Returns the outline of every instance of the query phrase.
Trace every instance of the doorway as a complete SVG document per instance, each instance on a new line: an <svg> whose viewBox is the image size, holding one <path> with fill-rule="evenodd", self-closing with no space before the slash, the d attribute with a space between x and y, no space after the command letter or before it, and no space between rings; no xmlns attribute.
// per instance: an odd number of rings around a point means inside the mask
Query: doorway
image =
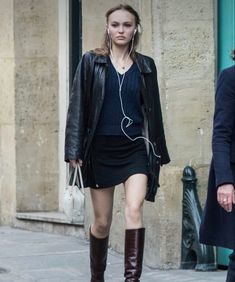
<svg viewBox="0 0 235 282"><path fill-rule="evenodd" d="M234 63L233 62L230 57L232 49L234 49L235 47L235 0L218 0L218 55L218 71L220 71L225 68L230 66Z"/></svg>

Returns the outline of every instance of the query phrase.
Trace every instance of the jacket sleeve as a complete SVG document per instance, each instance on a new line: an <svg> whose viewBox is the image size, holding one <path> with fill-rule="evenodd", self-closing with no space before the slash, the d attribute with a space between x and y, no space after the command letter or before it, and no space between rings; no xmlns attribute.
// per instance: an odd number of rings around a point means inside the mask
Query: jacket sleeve
<svg viewBox="0 0 235 282"><path fill-rule="evenodd" d="M67 118L65 134L65 155L64 157L65 161L83 159L83 142L85 129L84 118L84 110L86 86L87 71L87 67L88 63L87 62L89 58L87 52L82 58L78 65L74 78L71 92L68 110L67 114Z"/></svg>
<svg viewBox="0 0 235 282"><path fill-rule="evenodd" d="M226 183L234 184L233 172L232 174L230 159L232 139L234 129L235 115L235 91L232 85L232 77L227 74L226 68L220 75L218 80L215 99L215 108L213 130L212 147L214 168L215 172L216 180L216 187Z"/></svg>
<svg viewBox="0 0 235 282"><path fill-rule="evenodd" d="M161 160L160 161L161 165L166 164L170 162L170 158L167 149L165 136L163 123L161 106L159 90L157 76L157 71L156 66L153 59L151 59L152 78L151 79L152 84L149 89L149 91L150 91L156 96L151 98L154 99L151 101L152 107L151 105L150 111L151 119L153 122L148 124L151 127L155 127L158 129L153 128L149 128L150 133L151 132L155 132L158 134L155 136L151 136L154 141L153 144L156 150L157 151L158 151L161 156Z"/></svg>

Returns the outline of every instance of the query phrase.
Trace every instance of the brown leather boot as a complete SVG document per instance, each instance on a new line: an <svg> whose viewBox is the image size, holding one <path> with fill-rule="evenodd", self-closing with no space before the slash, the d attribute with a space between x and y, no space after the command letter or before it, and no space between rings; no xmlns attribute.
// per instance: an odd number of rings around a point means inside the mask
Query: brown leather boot
<svg viewBox="0 0 235 282"><path fill-rule="evenodd" d="M143 260L144 244L145 232L145 228L141 228L139 229L132 229L126 230L125 235L125 274L124 272L125 280L127 282L138 282L142 272L142 264Z"/></svg>
<svg viewBox="0 0 235 282"><path fill-rule="evenodd" d="M106 267L108 248L108 241L109 235L105 238L96 238L91 232L91 228L90 230L90 260L91 278L91 282L104 282L104 274Z"/></svg>

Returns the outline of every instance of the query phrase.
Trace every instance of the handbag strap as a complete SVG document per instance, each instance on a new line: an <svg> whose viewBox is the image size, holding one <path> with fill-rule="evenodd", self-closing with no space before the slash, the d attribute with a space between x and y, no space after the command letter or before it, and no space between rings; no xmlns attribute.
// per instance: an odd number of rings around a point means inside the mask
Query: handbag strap
<svg viewBox="0 0 235 282"><path fill-rule="evenodd" d="M79 174L79 179L81 186L81 187L84 193L84 186L82 174L80 165L77 165Z"/></svg>
<svg viewBox="0 0 235 282"><path fill-rule="evenodd" d="M84 185L82 175L81 168L79 164L77 164L74 169L73 179L72 183L72 187L76 186L75 185L76 179L78 184L79 187L78 187L83 194L85 194L84 187ZM71 174L72 176L72 173ZM71 176L70 177L71 179Z"/></svg>
<svg viewBox="0 0 235 282"><path fill-rule="evenodd" d="M78 163L76 167L77 167L77 169L78 173L79 171L77 178L80 178L78 180L80 184L80 187L79 188L82 193L85 194L84 187L83 179L80 165Z"/></svg>
<svg viewBox="0 0 235 282"><path fill-rule="evenodd" d="M77 170L78 170L77 166L71 168L74 168L70 171L69 176L69 180L68 182L71 187L74 187L75 185L76 180L78 180L77 175ZM70 184L71 182L71 186Z"/></svg>

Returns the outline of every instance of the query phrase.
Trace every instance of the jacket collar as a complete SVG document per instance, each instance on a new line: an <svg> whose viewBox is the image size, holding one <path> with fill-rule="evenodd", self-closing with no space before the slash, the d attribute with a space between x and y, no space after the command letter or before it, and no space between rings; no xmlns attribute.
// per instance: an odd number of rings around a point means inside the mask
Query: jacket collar
<svg viewBox="0 0 235 282"><path fill-rule="evenodd" d="M95 62L103 64L107 64L108 62L108 57L103 55L96 55L95 60Z"/></svg>
<svg viewBox="0 0 235 282"><path fill-rule="evenodd" d="M147 57L141 54L136 52L136 55L134 60L136 63L141 73L150 73L152 72L150 64L150 60L147 60ZM95 60L95 62L102 64L107 64L108 62L108 57L103 55L96 55Z"/></svg>
<svg viewBox="0 0 235 282"><path fill-rule="evenodd" d="M152 71L150 64L150 60L147 59L147 57L139 53L136 53L135 60L136 63L141 73L151 73Z"/></svg>

